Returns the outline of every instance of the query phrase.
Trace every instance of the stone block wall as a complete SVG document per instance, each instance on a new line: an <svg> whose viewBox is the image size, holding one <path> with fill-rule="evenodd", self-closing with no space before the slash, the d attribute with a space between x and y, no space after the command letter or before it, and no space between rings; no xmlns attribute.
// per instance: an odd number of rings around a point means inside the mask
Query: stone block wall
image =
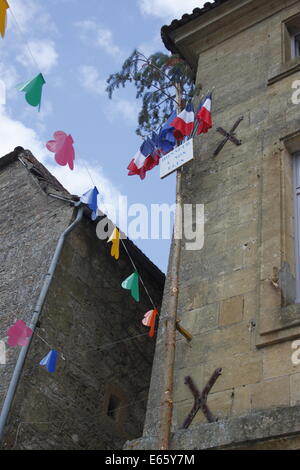
<svg viewBox="0 0 300 470"><path fill-rule="evenodd" d="M83 220L67 238L40 319L40 325L33 338L10 414L2 448L11 449L120 449L126 440L140 436L143 428L155 342L148 337L149 329L140 324L144 314L152 308L140 284L141 301L137 303L131 296L130 292L121 288L121 282L134 271L122 247L119 261L110 256L110 245L96 237L96 225L85 215ZM9 209L10 220L14 220L10 235L6 237L8 246L2 257L8 257L6 266L13 289L9 296L10 285L3 286L1 320L2 336L15 317L29 320L33 307L60 233L69 225L74 210L67 204L40 193L38 188L18 161L0 172L0 187L10 184L11 192L17 185L19 192L10 198L16 203L16 195L24 205L17 218ZM164 281L164 275L130 242L128 248L155 303L160 306ZM39 365L40 361L52 348L59 352L56 372L51 374ZM9 348L9 364L0 368L5 381L1 381L4 394L12 371L18 349ZM21 265L23 281L32 277L30 289L25 287L21 292L22 280L16 275ZM1 203L3 209L6 193L3 189ZM7 221L3 220L3 234L7 232ZM21 300L15 309L15 298ZM20 243L19 233L26 239ZM25 240L28 251L24 250Z"/></svg>
<svg viewBox="0 0 300 470"><path fill-rule="evenodd" d="M45 276L55 249L56 244L61 233L71 222L73 215L73 209L68 205L46 195L36 180L18 160L0 170L0 199L1 203L0 216L0 235L1 239L0 256L0 340L5 340L7 330L16 320L20 319L29 322ZM0 365L0 408L3 402L19 352L14 348L6 348L6 365Z"/></svg>
<svg viewBox="0 0 300 470"><path fill-rule="evenodd" d="M184 55L185 48L193 48L192 39L199 52L197 82L202 84L204 94L214 86L213 103L213 130L194 139L195 159L183 167L183 203L205 204L205 241L202 251L186 251L184 240L182 246L178 316L183 327L193 333L193 339L190 344L177 332L175 372L174 407L172 430L176 433L194 404L192 393L183 381L186 376L191 376L199 389L203 388L216 368L222 368L222 373L208 397L208 406L223 424L236 417L246 417L261 411L296 406L300 401L299 375L300 366L291 362L293 340L300 337L300 309L291 294L295 281L295 258L293 204L293 158L291 148L300 132L299 119L299 106L292 103L292 84L299 76L300 58L283 64L282 53L284 47L282 30L284 22L295 15L300 15L300 1L249 1L247 2L228 2L187 25L178 42ZM143 442L157 439L160 421L159 407L163 394L163 373L161 361L164 349L164 319L169 292L169 280L167 280L155 358L143 441L136 445L143 448ZM223 138L216 130L220 126L229 131L240 116L244 118L236 131L236 137L242 140L241 147L228 142L217 157L212 155ZM207 421L200 410L190 428L195 430L194 439L201 447L201 435L198 426ZM244 12L228 14L225 30L218 29L218 21L230 11L247 5L250 13L247 17ZM279 272L279 289L272 282L274 268ZM207 27L206 35L201 36L201 24ZM173 448L179 443L175 433Z"/></svg>

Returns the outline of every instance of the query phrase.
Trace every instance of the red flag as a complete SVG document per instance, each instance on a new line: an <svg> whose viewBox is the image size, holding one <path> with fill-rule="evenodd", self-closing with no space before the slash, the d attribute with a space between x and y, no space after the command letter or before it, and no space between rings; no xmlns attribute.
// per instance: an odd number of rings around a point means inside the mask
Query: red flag
<svg viewBox="0 0 300 470"><path fill-rule="evenodd" d="M145 314L144 318L142 321L143 325L149 327L150 327L150 329L149 336L152 337L154 336L155 330L156 317L158 314L158 313L157 309L153 309Z"/></svg>
<svg viewBox="0 0 300 470"><path fill-rule="evenodd" d="M129 171L127 176L135 175L139 175L142 180L145 178L146 172L150 170L154 167L159 164L160 154L154 143L151 138L147 138L143 143L133 159L131 161L127 168Z"/></svg>
<svg viewBox="0 0 300 470"><path fill-rule="evenodd" d="M196 118L199 124L199 126L197 131L197 135L198 135L202 133L207 133L210 128L212 128L212 115L211 111L212 107L212 94L210 94L201 102L200 107L197 113Z"/></svg>
<svg viewBox="0 0 300 470"><path fill-rule="evenodd" d="M188 103L184 110L173 120L171 124L174 128L173 134L176 139L180 141L186 136L188 136L192 134L194 127L194 111L192 103Z"/></svg>

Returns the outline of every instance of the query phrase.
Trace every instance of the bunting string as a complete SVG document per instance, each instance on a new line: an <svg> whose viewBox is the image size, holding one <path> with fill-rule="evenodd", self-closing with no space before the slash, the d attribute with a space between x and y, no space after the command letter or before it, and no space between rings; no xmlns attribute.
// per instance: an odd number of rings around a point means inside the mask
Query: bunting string
<svg viewBox="0 0 300 470"><path fill-rule="evenodd" d="M48 142L47 147L50 151L54 152L57 163L63 166L68 163L71 170L73 170L73 162L75 158L74 150L72 146L73 142L72 136L59 131L54 134L55 140ZM174 138L172 125L174 120L173 117L174 110L165 125L159 127L160 131L166 131L168 134L170 126L172 129L172 141L166 138L164 142L169 148L163 146L159 147L155 140L150 139L150 133L147 139L143 142L144 148L141 147L141 152L145 157L154 155L154 159L150 166L144 170L144 173L129 173L132 174L139 174L142 179L145 177L145 172L157 165L159 156L169 152L174 146L173 142ZM42 74L40 74L29 82L22 85L18 90L26 92L26 101L33 106L40 105L41 93L42 87L45 82ZM154 310L157 310L156 306L142 277L139 272L135 263L128 249L124 240L120 236L120 240L125 252L135 271ZM34 64L39 70L39 66L36 60L25 35L11 7L9 6L10 13L13 20L20 35L24 40L24 44ZM211 127L211 123L204 122L204 128L199 129L199 119L195 115L193 130L182 134L184 140L193 138L197 132L206 132ZM146 336L148 333L136 336L105 345L101 348L96 349L100 351L112 345L125 341L129 341L141 336ZM94 186L94 190L97 189L87 165L83 162L90 179ZM200 99L200 103L198 111L205 101L204 94ZM96 209L94 212L92 220L96 220L97 210L98 206L96 202ZM40 339L52 349L48 342L37 334ZM64 144L63 150L60 155L57 149L61 149L62 140ZM211 92L206 95L206 100L213 91L215 87L213 87ZM97 190L97 195L93 194L94 198L94 205L98 194ZM168 99L173 99L169 94L165 93ZM119 229L115 226L115 230L119 233ZM152 150L147 153L149 146ZM114 256L118 260L118 253ZM135 300L139 300L138 294ZM60 353L61 357L64 359L63 355ZM144 58L147 63L147 57ZM189 112L187 108L185 112Z"/></svg>
<svg viewBox="0 0 300 470"><path fill-rule="evenodd" d="M24 39L25 45L33 62L37 69L38 71L40 68L33 54L26 37L24 32L20 26L14 13L10 5L9 6L8 12L9 11L14 22L17 28L22 39Z"/></svg>
<svg viewBox="0 0 300 470"><path fill-rule="evenodd" d="M123 247L134 269L134 271L138 273L141 283L150 302L154 309L156 309L156 306L144 282L142 277L139 272L139 271L130 254L123 239L121 235L120 236L120 240ZM104 208L107 213L107 208L104 202L103 201ZM118 228L115 226L114 224L115 228Z"/></svg>
<svg viewBox="0 0 300 470"><path fill-rule="evenodd" d="M142 285L150 301L150 302L154 309L156 309L155 303L154 302L142 278L130 254L129 253L124 241L120 236L121 243L134 269L138 274Z"/></svg>
<svg viewBox="0 0 300 470"><path fill-rule="evenodd" d="M124 338L124 339L119 340L109 343L107 343L98 348L95 348L82 351L84 353L97 351L98 352L108 349L109 349L117 344L121 344L120 343L132 341L138 338L148 335L148 331L147 333L144 333ZM47 345L50 349L51 350L55 349L59 353L63 360L67 360L66 359L63 353L58 349L54 347L50 344L43 338L37 333L35 331L35 335Z"/></svg>
<svg viewBox="0 0 300 470"><path fill-rule="evenodd" d="M82 161L83 164L86 170L91 181L93 186L95 187L96 185L87 166L85 162Z"/></svg>
<svg viewBox="0 0 300 470"><path fill-rule="evenodd" d="M47 345L50 349L51 350L56 350L59 354L63 360L66 360L63 354L55 348L54 348L43 338L36 332L36 329L35 331L35 335Z"/></svg>
<svg viewBox="0 0 300 470"><path fill-rule="evenodd" d="M142 277L139 272L135 263L128 249L124 240L120 237L121 244L135 272L137 273L145 292L154 310L157 310L156 306ZM20 35L24 40L25 47L33 63L39 71L39 65L32 51L29 43L11 7L9 7L10 13L16 27ZM82 352L99 351L103 351L114 347L118 344L135 340L141 337L148 336L148 332L139 334L105 344L97 348L84 351ZM18 424L14 446L14 448L17 444L20 432L21 426L25 424L54 424L54 422L25 422L25 421ZM148 400L148 396L140 400L133 400L128 404L117 408L118 410L131 407L136 406L136 403L140 403ZM28 90L29 81L27 84L23 85L23 89L19 90L24 91L28 94L31 93L31 101L34 97L35 101L38 97L34 95L32 89ZM194 128L189 137L192 139L197 133L199 125L199 121L195 117L194 124ZM38 334L36 330L35 330L34 334L52 350L54 349L43 337ZM76 158L72 154L66 163L62 163L58 161L58 163L64 165L68 162L70 169L73 169L73 160ZM63 429L66 419L58 421L55 423L62 423L58 432L63 432ZM84 163L87 172L92 183L96 187L91 174L86 164ZM176 102L176 100L163 90L161 90L168 98ZM63 353L58 351L61 358L65 360ZM165 405L161 405L151 408L154 409L158 409ZM99 415L107 416L107 413L103 412ZM204 97L204 96L203 94L200 99L200 104ZM36 106L36 105L27 100L32 106ZM160 129L163 129L161 125L155 132ZM71 138L71 136L66 136L66 139ZM40 83L40 88L43 86ZM35 81L39 76L34 79ZM70 362L74 362L71 359Z"/></svg>

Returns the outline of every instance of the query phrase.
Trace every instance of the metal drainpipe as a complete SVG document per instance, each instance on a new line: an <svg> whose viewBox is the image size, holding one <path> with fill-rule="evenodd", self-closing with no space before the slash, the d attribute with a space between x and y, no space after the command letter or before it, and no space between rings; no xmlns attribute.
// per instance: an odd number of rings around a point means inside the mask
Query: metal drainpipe
<svg viewBox="0 0 300 470"><path fill-rule="evenodd" d="M76 218L73 222L60 236L50 266L48 273L47 273L38 299L35 307L31 321L29 326L34 332L40 315L57 265L59 260L66 236L70 233L81 220L83 216L83 206L80 205ZM21 374L23 369L24 363L33 337L33 333L27 346L22 347L13 373L0 416L0 441L2 440L7 419Z"/></svg>

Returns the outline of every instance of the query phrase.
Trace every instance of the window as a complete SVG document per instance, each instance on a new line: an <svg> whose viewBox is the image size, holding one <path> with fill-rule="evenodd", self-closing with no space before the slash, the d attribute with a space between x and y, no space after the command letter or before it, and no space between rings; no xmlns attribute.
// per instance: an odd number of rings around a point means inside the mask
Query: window
<svg viewBox="0 0 300 470"><path fill-rule="evenodd" d="M114 424L119 431L121 431L127 418L128 404L127 393L115 384L110 383L105 385L105 392L103 398L103 410L104 414L110 422Z"/></svg>
<svg viewBox="0 0 300 470"><path fill-rule="evenodd" d="M109 399L107 411L107 415L115 421L119 420L118 419L119 410L121 402L121 400L116 396L112 394Z"/></svg>
<svg viewBox="0 0 300 470"><path fill-rule="evenodd" d="M300 57L300 33L298 33L292 37L292 58Z"/></svg>
<svg viewBox="0 0 300 470"><path fill-rule="evenodd" d="M284 62L287 62L300 56L300 15L296 15L283 23L284 31L283 29L284 39Z"/></svg>
<svg viewBox="0 0 300 470"><path fill-rule="evenodd" d="M295 235L296 265L296 299L295 303L300 303L300 153L296 153L294 160L294 183L295 205Z"/></svg>

